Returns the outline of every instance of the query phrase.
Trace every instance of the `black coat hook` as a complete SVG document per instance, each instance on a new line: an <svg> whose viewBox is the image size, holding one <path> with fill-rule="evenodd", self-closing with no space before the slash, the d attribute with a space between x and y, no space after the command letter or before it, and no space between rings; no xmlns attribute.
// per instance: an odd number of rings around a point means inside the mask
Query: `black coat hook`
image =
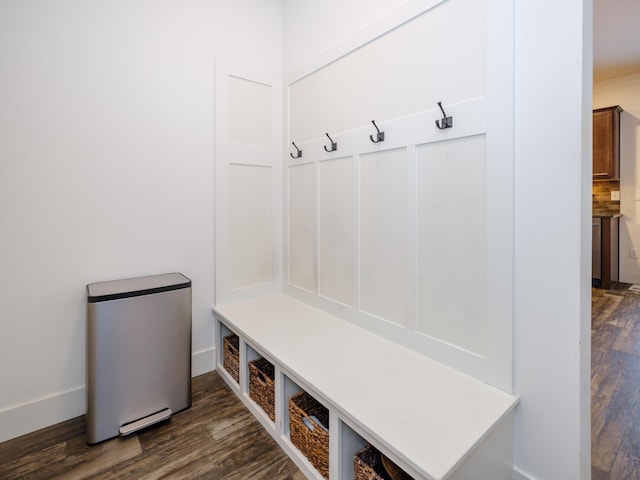
<svg viewBox="0 0 640 480"><path fill-rule="evenodd" d="M435 121L437 128L443 130L441 129L452 128L453 126L453 118L450 116L446 116L446 114L442 106L442 105L441 101L437 102L442 112L443 116L442 121L441 119L442 124L437 120Z"/></svg>
<svg viewBox="0 0 640 480"><path fill-rule="evenodd" d="M374 136L370 134L370 139L373 143L377 143L381 142L385 140L385 133L380 131L374 120L371 121L373 125L376 129L377 131L376 138L374 141Z"/></svg>
<svg viewBox="0 0 640 480"><path fill-rule="evenodd" d="M326 133L326 135L329 139L331 143L331 147L330 149L325 145L324 147L325 151L330 152L337 150L337 143L332 140L328 133Z"/></svg>
<svg viewBox="0 0 640 480"><path fill-rule="evenodd" d="M294 142L292 142L292 145L296 148L297 152L295 156L294 155L293 153L290 153L290 156L295 159L303 157L302 156L302 150L298 148Z"/></svg>

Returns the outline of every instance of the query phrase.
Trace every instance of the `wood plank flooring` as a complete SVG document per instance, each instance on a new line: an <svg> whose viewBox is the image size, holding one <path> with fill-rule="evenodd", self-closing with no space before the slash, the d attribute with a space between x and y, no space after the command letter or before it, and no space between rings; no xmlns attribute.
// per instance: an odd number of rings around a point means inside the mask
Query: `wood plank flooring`
<svg viewBox="0 0 640 480"><path fill-rule="evenodd" d="M591 407L592 435L592 480L640 480L640 294L628 291L629 284L617 284L610 290L594 289L592 293L592 403Z"/></svg>
<svg viewBox="0 0 640 480"><path fill-rule="evenodd" d="M92 479L132 479L251 480L304 480L305 477L214 371L192 379L193 397L192 407L177 414L167 421L127 437L111 439L94 446L86 445L84 417L80 417L0 444L0 479L62 479L69 480Z"/></svg>
<svg viewBox="0 0 640 480"><path fill-rule="evenodd" d="M168 421L128 437L112 439L95 446L85 444L84 416L0 444L0 479L147 479L304 480L303 476L215 372L193 378L193 404L191 408L177 414ZM592 305L592 480L640 480L640 294L627 291L627 284L617 284L610 290L593 289Z"/></svg>

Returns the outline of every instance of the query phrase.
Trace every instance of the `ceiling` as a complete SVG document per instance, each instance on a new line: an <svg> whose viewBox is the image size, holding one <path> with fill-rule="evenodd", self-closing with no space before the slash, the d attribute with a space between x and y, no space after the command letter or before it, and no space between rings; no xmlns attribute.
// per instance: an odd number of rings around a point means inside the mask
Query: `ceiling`
<svg viewBox="0 0 640 480"><path fill-rule="evenodd" d="M599 81L619 76L640 72L640 0L593 0L594 16L594 81Z"/></svg>

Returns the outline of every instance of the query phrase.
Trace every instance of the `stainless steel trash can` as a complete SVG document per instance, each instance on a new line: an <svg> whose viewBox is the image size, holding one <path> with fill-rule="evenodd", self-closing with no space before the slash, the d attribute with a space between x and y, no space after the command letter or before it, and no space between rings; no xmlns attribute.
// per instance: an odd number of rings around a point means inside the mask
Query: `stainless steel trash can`
<svg viewBox="0 0 640 480"><path fill-rule="evenodd" d="M191 281L179 272L167 274L87 284L87 406L86 425L87 443L92 444L120 435L128 434L167 418L172 414L191 406Z"/></svg>

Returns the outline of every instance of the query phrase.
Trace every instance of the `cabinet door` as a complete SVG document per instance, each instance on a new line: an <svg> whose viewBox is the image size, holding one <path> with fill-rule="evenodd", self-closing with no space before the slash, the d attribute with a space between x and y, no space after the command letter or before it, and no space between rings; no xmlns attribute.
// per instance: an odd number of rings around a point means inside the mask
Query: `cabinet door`
<svg viewBox="0 0 640 480"><path fill-rule="evenodd" d="M611 107L593 111L593 180L610 180L619 178L619 117L621 109L618 107Z"/></svg>

